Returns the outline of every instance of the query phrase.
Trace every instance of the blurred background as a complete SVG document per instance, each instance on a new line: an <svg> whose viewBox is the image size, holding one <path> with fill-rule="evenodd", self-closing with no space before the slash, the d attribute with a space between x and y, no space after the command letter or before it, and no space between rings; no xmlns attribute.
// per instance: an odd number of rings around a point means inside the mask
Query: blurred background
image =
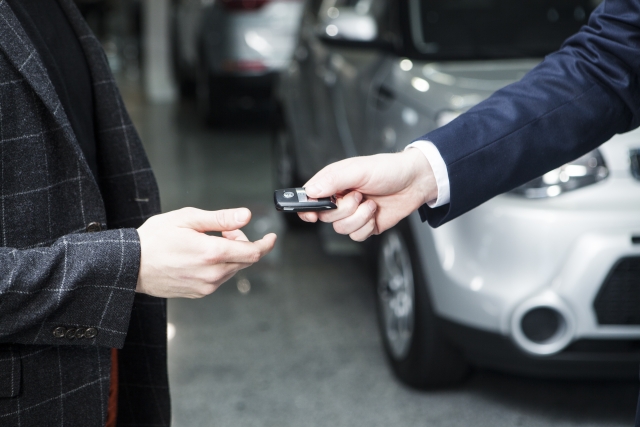
<svg viewBox="0 0 640 427"><path fill-rule="evenodd" d="M164 212L186 206L212 210L245 206L254 213L246 232L253 240L271 231L279 235L277 247L264 261L242 272L207 299L169 301L169 366L174 426L578 426L626 426L632 423L637 401L640 354L640 221L640 201L628 201L630 192L638 191L640 137L621 135L590 154L543 176L434 231L412 216L384 235L360 245L334 233L330 226L304 224L293 215L274 210L272 190L299 186L326 164L347 157L397 151L425 133L452 120L505 85L516 81L585 24L598 0L77 0L78 5L102 43L159 182Z"/></svg>

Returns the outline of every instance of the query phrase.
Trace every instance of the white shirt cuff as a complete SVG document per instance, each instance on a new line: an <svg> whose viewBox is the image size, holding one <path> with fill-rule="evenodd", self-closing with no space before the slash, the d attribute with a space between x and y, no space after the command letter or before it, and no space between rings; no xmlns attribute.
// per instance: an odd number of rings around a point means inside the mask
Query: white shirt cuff
<svg viewBox="0 0 640 427"><path fill-rule="evenodd" d="M419 140L408 145L405 149L416 148L422 152L430 164L434 174L438 191L437 199L427 202L427 204L430 208L434 208L448 204L450 201L450 185L446 163L445 163L436 146L431 141Z"/></svg>

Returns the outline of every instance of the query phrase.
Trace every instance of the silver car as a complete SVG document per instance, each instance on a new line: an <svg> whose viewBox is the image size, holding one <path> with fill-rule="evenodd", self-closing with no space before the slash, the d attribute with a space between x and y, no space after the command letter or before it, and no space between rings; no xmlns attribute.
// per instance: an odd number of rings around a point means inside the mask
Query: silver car
<svg viewBox="0 0 640 427"><path fill-rule="evenodd" d="M174 38L176 71L182 87L188 87L189 79L194 82L199 111L205 120L222 122L230 117L249 111L269 110L272 105L272 92L275 75L288 65L295 45L295 39L303 6L302 0L180 0L176 5Z"/></svg>
<svg viewBox="0 0 640 427"><path fill-rule="evenodd" d="M412 386L427 387L452 383L463 379L473 365L539 376L597 378L637 378L640 343L640 131L617 136L597 150L485 204L437 229L430 228L415 214L377 239L377 295L380 329L388 359L399 378ZM283 119L274 142L278 187L299 185L328 163L351 156L398 151L423 134L450 121L503 86L518 80L585 22L598 1L545 1L489 2L482 0L323 0L307 4L294 58L281 77L277 92Z"/></svg>

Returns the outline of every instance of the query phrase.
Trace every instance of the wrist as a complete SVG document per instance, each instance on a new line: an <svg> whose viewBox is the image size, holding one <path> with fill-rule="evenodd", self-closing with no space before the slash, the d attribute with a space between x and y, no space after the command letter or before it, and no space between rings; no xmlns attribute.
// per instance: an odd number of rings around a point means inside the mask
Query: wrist
<svg viewBox="0 0 640 427"><path fill-rule="evenodd" d="M410 185L414 190L419 204L418 207L429 202L437 199L438 195L438 189L434 173L430 163L420 149L408 149L402 153L407 156L409 164L410 180Z"/></svg>
<svg viewBox="0 0 640 427"><path fill-rule="evenodd" d="M143 255L145 251L143 247L143 237L139 227L137 230L137 232L140 244L139 262L138 271L138 275L137 282L135 290L136 293L146 293L143 288L143 273L144 275L143 268L144 268L143 263Z"/></svg>

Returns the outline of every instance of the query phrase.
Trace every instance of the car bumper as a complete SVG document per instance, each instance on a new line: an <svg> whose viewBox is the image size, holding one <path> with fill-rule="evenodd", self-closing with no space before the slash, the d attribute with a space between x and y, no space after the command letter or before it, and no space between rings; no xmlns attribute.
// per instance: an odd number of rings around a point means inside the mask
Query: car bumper
<svg viewBox="0 0 640 427"><path fill-rule="evenodd" d="M244 75L214 74L210 76L212 92L212 101L222 105L226 111L269 110L273 109L273 90L277 74L270 72L265 74L255 75Z"/></svg>
<svg viewBox="0 0 640 427"><path fill-rule="evenodd" d="M411 220L417 238L436 313L445 319L502 336L520 351L538 357L555 357L575 343L587 340L640 340L640 324L600 324L594 305L598 293L612 270L621 259L640 256L640 245L634 244L633 237L640 234L640 183L631 179L611 179L606 182L552 199L535 201L507 195L498 197L477 209L433 231L419 222L417 216ZM549 307L561 315L563 332L543 342L533 342L523 333L522 322L525 315L537 307Z"/></svg>
<svg viewBox="0 0 640 427"><path fill-rule="evenodd" d="M518 374L543 378L617 379L638 380L640 360L640 339L634 340L577 340L560 352L551 356L537 357L523 351L508 337L501 334L477 329L444 319L438 319L440 329L449 341L464 352L467 359L476 366Z"/></svg>
<svg viewBox="0 0 640 427"><path fill-rule="evenodd" d="M277 77L277 72L264 72L266 73L254 74L232 74L226 73L212 74L211 77L213 83L222 87L228 88L229 91L235 91L237 90L251 92L258 92L262 91L270 95Z"/></svg>

